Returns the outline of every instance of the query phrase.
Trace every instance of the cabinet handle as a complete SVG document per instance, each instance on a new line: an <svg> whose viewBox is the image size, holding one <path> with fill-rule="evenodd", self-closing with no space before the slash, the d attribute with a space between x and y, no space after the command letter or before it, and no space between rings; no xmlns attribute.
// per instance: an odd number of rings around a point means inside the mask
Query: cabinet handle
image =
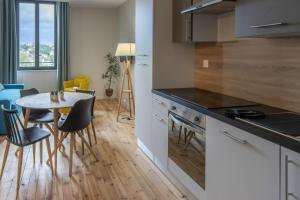
<svg viewBox="0 0 300 200"><path fill-rule="evenodd" d="M239 138L234 136L227 131L225 129L222 133L227 137L230 138L235 141L242 144L246 144L249 143L245 140L243 140Z"/></svg>
<svg viewBox="0 0 300 200"><path fill-rule="evenodd" d="M295 195L296 194L290 193L289 192L289 182L288 178L289 172L288 166L289 168L289 164L296 164L294 165L298 166L298 164L291 160L290 161L288 155L286 155L285 158L285 200L288 200L290 196L291 197L292 197L296 200L300 200L300 198Z"/></svg>
<svg viewBox="0 0 300 200"><path fill-rule="evenodd" d="M166 104L165 103L157 99L154 99L158 104L162 105Z"/></svg>
<svg viewBox="0 0 300 200"><path fill-rule="evenodd" d="M150 56L146 54L143 54L139 55L136 56L140 57L146 57Z"/></svg>
<svg viewBox="0 0 300 200"><path fill-rule="evenodd" d="M148 64L142 63L141 63L137 65L144 66L148 66Z"/></svg>
<svg viewBox="0 0 300 200"><path fill-rule="evenodd" d="M272 23L268 24L256 25L250 27L252 28L268 28L273 27L286 25L286 23L280 22L276 23Z"/></svg>
<svg viewBox="0 0 300 200"><path fill-rule="evenodd" d="M159 121L165 123L165 120L163 118L159 118L157 114L154 114L154 117Z"/></svg>

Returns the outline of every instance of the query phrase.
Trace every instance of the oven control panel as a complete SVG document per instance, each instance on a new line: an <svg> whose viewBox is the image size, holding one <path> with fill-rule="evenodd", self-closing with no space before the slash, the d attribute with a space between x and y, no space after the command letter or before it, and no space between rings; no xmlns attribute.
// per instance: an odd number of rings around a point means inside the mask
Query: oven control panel
<svg viewBox="0 0 300 200"><path fill-rule="evenodd" d="M176 114L177 115L194 124L204 129L205 129L206 123L206 115L199 112L186 107L177 103L171 101L169 111Z"/></svg>

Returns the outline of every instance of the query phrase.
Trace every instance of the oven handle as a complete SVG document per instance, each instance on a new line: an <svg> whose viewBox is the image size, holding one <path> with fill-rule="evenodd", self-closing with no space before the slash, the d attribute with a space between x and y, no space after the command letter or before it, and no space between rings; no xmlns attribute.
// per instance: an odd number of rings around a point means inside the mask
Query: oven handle
<svg viewBox="0 0 300 200"><path fill-rule="evenodd" d="M178 124L180 123L181 125L182 126L189 129L193 130L197 130L196 132L202 133L205 132L205 129L199 126L195 125L193 126L184 119L182 117L178 116L177 115L172 113L170 111L169 115L169 119L173 120L174 122ZM176 115L176 117L174 116Z"/></svg>

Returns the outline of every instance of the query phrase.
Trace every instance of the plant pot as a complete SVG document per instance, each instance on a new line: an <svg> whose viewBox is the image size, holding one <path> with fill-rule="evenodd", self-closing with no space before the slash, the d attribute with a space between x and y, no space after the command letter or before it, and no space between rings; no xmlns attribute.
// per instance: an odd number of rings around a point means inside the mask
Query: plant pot
<svg viewBox="0 0 300 200"><path fill-rule="evenodd" d="M105 92L107 97L111 97L113 94L113 89L106 89Z"/></svg>

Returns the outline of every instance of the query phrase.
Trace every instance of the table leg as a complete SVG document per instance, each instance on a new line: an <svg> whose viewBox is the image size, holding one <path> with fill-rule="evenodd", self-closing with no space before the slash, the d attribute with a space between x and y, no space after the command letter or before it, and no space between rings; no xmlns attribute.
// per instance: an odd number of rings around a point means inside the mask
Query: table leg
<svg viewBox="0 0 300 200"><path fill-rule="evenodd" d="M28 126L30 114L30 109L28 108L26 108L25 115L24 124L24 128L27 128Z"/></svg>
<svg viewBox="0 0 300 200"><path fill-rule="evenodd" d="M57 175L57 153L58 137L58 123L59 111L58 109L54 109L54 128L53 126L54 130L53 129L54 133L54 174Z"/></svg>

